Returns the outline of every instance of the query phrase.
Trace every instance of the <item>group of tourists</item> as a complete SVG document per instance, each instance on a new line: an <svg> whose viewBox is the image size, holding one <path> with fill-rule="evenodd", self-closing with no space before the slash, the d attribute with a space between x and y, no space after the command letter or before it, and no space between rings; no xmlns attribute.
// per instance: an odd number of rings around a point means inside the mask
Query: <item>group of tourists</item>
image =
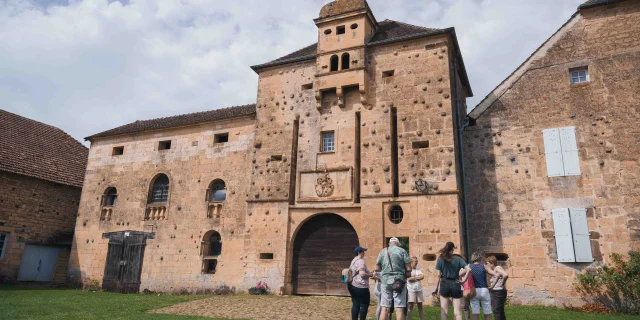
<svg viewBox="0 0 640 320"><path fill-rule="evenodd" d="M388 247L381 250L377 257L375 271L371 272L367 267L363 259L368 248L355 247L355 256L349 268L343 272L343 278L347 285L352 301L351 320L365 320L370 303L370 279L377 281L374 292L378 302L376 320L391 320L392 314L395 310L397 320L412 319L413 308L417 307L420 320L424 320L423 309L424 300L422 282L424 275L418 267L418 257L409 257L408 253L402 248L397 238L391 238ZM441 319L446 320L452 305L455 320L462 320L464 314L466 320L479 320L481 309L485 320L491 319L492 314L499 320L505 319L504 308L507 296L506 283L508 275L503 268L497 265L497 260L495 256L484 257L480 252L474 252L471 256L471 263L467 264L461 255L454 252L456 246L450 241L440 250L435 268L438 280L436 289L432 294L435 300L440 300Z"/></svg>

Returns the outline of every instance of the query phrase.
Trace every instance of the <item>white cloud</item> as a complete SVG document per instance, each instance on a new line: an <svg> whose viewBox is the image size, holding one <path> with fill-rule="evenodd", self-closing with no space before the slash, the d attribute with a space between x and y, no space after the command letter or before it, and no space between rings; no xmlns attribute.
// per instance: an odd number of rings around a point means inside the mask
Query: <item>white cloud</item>
<svg viewBox="0 0 640 320"><path fill-rule="evenodd" d="M79 139L94 133L137 120L214 109L225 106L253 103L256 97L257 76L248 66L266 62L315 42L316 28L312 20L326 1L305 1L287 0L275 1L253 0L222 1L212 0L130 0L126 1L92 0L5 0L0 6L0 108L59 127ZM379 21L386 18L429 27L455 27L475 95L468 103L472 107L510 73L574 13L581 0L481 0L395 0L369 0L370 5Z"/></svg>

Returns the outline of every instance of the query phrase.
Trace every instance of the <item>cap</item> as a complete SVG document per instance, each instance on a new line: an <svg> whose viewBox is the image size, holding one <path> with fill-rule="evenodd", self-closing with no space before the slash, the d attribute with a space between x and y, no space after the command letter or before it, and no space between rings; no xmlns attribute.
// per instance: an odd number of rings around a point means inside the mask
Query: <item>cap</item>
<svg viewBox="0 0 640 320"><path fill-rule="evenodd" d="M357 247L356 247L354 251L356 253L354 254L359 254L359 253L367 251L367 248L366 248L359 246Z"/></svg>
<svg viewBox="0 0 640 320"><path fill-rule="evenodd" d="M398 238L394 237L390 239L389 242L389 243L394 242L398 242L398 243L400 242Z"/></svg>

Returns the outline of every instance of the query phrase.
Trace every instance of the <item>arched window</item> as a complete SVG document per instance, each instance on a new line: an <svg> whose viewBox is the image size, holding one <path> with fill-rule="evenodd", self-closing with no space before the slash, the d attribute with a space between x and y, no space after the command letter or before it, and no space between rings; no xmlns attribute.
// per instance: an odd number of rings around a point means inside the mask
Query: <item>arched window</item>
<svg viewBox="0 0 640 320"><path fill-rule="evenodd" d="M208 201L211 202L221 202L226 200L226 185L224 181L219 179L215 179L211 184L209 188L209 197Z"/></svg>
<svg viewBox="0 0 640 320"><path fill-rule="evenodd" d="M152 185L151 189L148 203L165 203L168 201L169 191L169 185L170 187L169 178L164 174L159 174L155 179Z"/></svg>
<svg viewBox="0 0 640 320"><path fill-rule="evenodd" d="M113 206L116 204L117 198L117 191L115 187L109 187L105 192L103 198L103 206Z"/></svg>
<svg viewBox="0 0 640 320"><path fill-rule="evenodd" d="M350 68L350 57L349 53L344 53L342 56L342 70L346 70Z"/></svg>
<svg viewBox="0 0 640 320"><path fill-rule="evenodd" d="M221 236L217 231L211 230L206 233L203 237L202 244L202 255L203 263L202 272L209 274L215 274L217 266L217 257L221 255L222 247Z"/></svg>
<svg viewBox="0 0 640 320"><path fill-rule="evenodd" d="M330 59L330 71L337 71L339 66L339 58L337 55L333 55Z"/></svg>

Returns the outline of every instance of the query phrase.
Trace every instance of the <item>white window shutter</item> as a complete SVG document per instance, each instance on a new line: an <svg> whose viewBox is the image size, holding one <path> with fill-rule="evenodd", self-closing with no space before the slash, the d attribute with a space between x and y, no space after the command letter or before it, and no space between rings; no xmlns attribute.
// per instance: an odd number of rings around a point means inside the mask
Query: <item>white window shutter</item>
<svg viewBox="0 0 640 320"><path fill-rule="evenodd" d="M582 208L569 208L570 214L571 224L576 262L593 262L593 258L586 215L586 209Z"/></svg>
<svg viewBox="0 0 640 320"><path fill-rule="evenodd" d="M571 226L571 221L569 211L566 207L559 209L553 209L552 212L554 226L556 247L557 253L557 258L559 262L575 262L574 248L573 244Z"/></svg>
<svg viewBox="0 0 640 320"><path fill-rule="evenodd" d="M564 128L559 128L560 140L562 151L562 155L564 166L565 176L575 175L581 175L578 151L576 140L575 129L574 127L566 127Z"/></svg>
<svg viewBox="0 0 640 320"><path fill-rule="evenodd" d="M563 176L565 175L562 156L562 150L560 142L559 131L558 129L546 129L542 131L543 135L547 168L547 172L549 177Z"/></svg>

